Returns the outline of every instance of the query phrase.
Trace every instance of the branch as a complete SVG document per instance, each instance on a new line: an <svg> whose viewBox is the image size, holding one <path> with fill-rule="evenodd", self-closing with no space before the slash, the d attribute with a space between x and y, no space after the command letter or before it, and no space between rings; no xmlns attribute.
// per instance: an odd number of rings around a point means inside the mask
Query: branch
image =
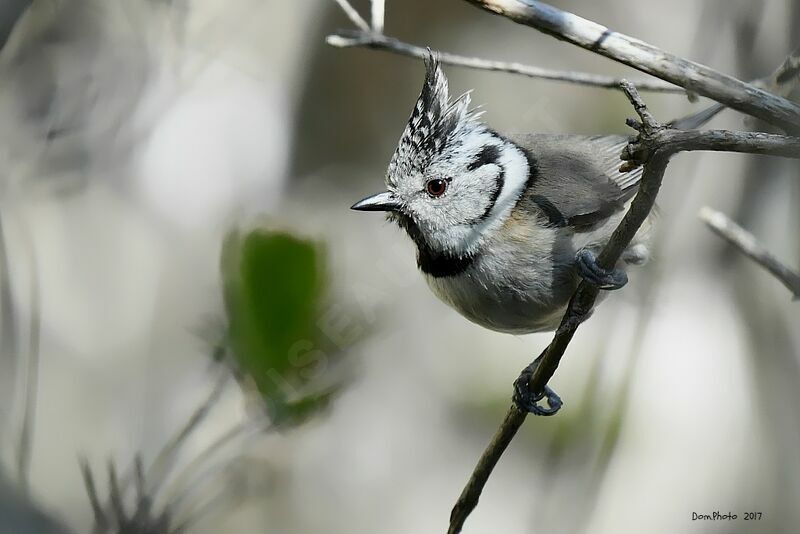
<svg viewBox="0 0 800 534"><path fill-rule="evenodd" d="M646 160L650 152L655 148L668 147L672 153L698 151L734 152L764 155L794 159L800 159L800 137L788 136L758 132L747 132L723 130L678 130L669 128L658 131L644 144L637 142L631 143L623 150L622 159L635 162Z"/></svg>
<svg viewBox="0 0 800 534"><path fill-rule="evenodd" d="M758 118L791 132L800 130L800 107L785 99L759 88L705 66L666 52L652 45L609 29L601 25L535 0L466 0L477 6L538 30L542 32L652 75L684 88L688 91L713 99L729 107Z"/></svg>
<svg viewBox="0 0 800 534"><path fill-rule="evenodd" d="M360 29L365 32L370 32L371 30L369 25L360 15L350 4L347 0L335 0L347 17Z"/></svg>
<svg viewBox="0 0 800 534"><path fill-rule="evenodd" d="M699 216L713 232L724 239L737 248L746 256L760 265L774 276L793 293L795 301L800 299L800 275L789 268L763 247L753 235L738 225L724 214L706 206L700 210Z"/></svg>
<svg viewBox="0 0 800 534"><path fill-rule="evenodd" d="M22 423L19 439L18 464L19 481L22 489L25 493L29 492L29 479L34 437L38 398L39 380L41 329L41 291L38 264L35 246L30 235L25 231L25 236L27 243L31 277L29 290L30 304L29 322L28 329L27 364L22 415Z"/></svg>
<svg viewBox="0 0 800 534"><path fill-rule="evenodd" d="M373 32L379 34L383 34L384 24L385 0L371 0L371 19Z"/></svg>
<svg viewBox="0 0 800 534"><path fill-rule="evenodd" d="M0 216L0 368L2 372L0 376L0 402L4 406L0 411L0 432L4 431L11 414L9 409L17 395L17 376L21 362L20 340L18 319L16 314L15 293L15 281L12 277L8 241L7 215L5 211ZM23 473L20 469L17 474L21 482Z"/></svg>
<svg viewBox="0 0 800 534"><path fill-rule="evenodd" d="M81 472L94 516L94 526L93 534L106 532L109 526L109 521L105 514L103 507L100 502L93 474L91 468L87 459L80 456L79 461Z"/></svg>
<svg viewBox="0 0 800 534"><path fill-rule="evenodd" d="M189 438L205 419L221 397L227 385L229 377L227 370L223 369L208 396L192 413L184 425L161 449L147 472L147 479L151 490L155 493L167 478L170 471L174 466L176 457Z"/></svg>
<svg viewBox="0 0 800 534"><path fill-rule="evenodd" d="M609 76L575 71L559 71L513 62L496 61L439 51L438 56L440 63L474 69L518 74L532 78L566 82L586 86L619 90L621 79ZM352 48L359 47L390 52L401 55L422 59L428 56L427 48L404 42L395 38L366 31L348 30L341 30L326 37L327 44L339 48ZM667 93L686 93L683 88L658 80L638 80L633 82L639 90Z"/></svg>
<svg viewBox="0 0 800 534"><path fill-rule="evenodd" d="M658 122L650 113L633 85L623 80L622 88L642 122L630 119L626 123L640 133L626 148L621 156L629 169L644 164L644 172L639 189L627 212L598 258L598 264L608 270L614 267L653 208L664 173L671 157L680 151L699 150L718 150L798 157L799 138L770 134L720 131L686 132L673 130ZM467 517L475 507L482 491L495 466L528 415L512 403L502 423L482 455L452 511L448 534L456 534L460 532ZM592 309L599 292L597 288L582 281L568 304L567 310L553 339L543 353L542 358L527 385L533 394L542 392L556 370L576 330Z"/></svg>

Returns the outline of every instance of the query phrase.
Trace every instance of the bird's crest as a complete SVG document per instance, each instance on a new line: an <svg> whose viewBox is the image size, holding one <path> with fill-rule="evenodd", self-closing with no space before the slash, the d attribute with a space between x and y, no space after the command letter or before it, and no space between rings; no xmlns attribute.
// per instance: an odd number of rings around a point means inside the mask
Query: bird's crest
<svg viewBox="0 0 800 534"><path fill-rule="evenodd" d="M397 177L423 170L435 156L440 154L454 137L460 127L478 115L469 111L470 97L469 93L464 93L454 101L450 102L448 82L437 57L430 51L425 60L426 72L424 84L411 116L391 160L387 173L387 182L390 186L394 185Z"/></svg>

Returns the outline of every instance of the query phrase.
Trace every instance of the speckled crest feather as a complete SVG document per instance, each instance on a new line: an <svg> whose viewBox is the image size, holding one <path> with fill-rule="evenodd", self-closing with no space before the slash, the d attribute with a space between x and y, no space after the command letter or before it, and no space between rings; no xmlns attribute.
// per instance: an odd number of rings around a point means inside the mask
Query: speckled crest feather
<svg viewBox="0 0 800 534"><path fill-rule="evenodd" d="M416 172L422 172L436 155L441 154L460 126L479 115L469 111L470 97L468 92L450 103L448 82L436 56L431 52L425 60L426 74L422 90L388 167L386 181L389 186L395 186L397 178Z"/></svg>

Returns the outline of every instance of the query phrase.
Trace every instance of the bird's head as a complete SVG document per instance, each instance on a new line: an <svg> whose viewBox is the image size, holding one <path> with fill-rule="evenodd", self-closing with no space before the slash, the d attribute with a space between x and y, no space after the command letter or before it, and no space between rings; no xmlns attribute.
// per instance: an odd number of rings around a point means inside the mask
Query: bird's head
<svg viewBox="0 0 800 534"><path fill-rule="evenodd" d="M483 233L509 211L517 199L528 174L528 161L522 150L479 121L479 114L469 109L470 97L468 92L454 100L450 100L447 79L436 58L432 53L425 60L426 72L424 85L389 165L386 175L386 191L363 199L352 206L354 210L388 212L389 219L398 222L416 242L422 254L425 247L436 254L445 254L457 257L472 254Z"/></svg>

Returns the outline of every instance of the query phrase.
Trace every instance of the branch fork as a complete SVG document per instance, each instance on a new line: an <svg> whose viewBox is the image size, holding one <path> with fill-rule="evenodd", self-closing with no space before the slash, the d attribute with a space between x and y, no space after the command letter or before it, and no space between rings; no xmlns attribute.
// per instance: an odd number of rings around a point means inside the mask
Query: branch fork
<svg viewBox="0 0 800 534"><path fill-rule="evenodd" d="M620 85L623 91L632 105L640 120L630 118L626 119L626 124L637 132L637 136L626 145L620 157L624 162L620 168L620 172L629 172L645 164L656 150L662 146L663 142L660 134L667 130L667 126L656 119L648 109L634 85L627 80L623 80Z"/></svg>

